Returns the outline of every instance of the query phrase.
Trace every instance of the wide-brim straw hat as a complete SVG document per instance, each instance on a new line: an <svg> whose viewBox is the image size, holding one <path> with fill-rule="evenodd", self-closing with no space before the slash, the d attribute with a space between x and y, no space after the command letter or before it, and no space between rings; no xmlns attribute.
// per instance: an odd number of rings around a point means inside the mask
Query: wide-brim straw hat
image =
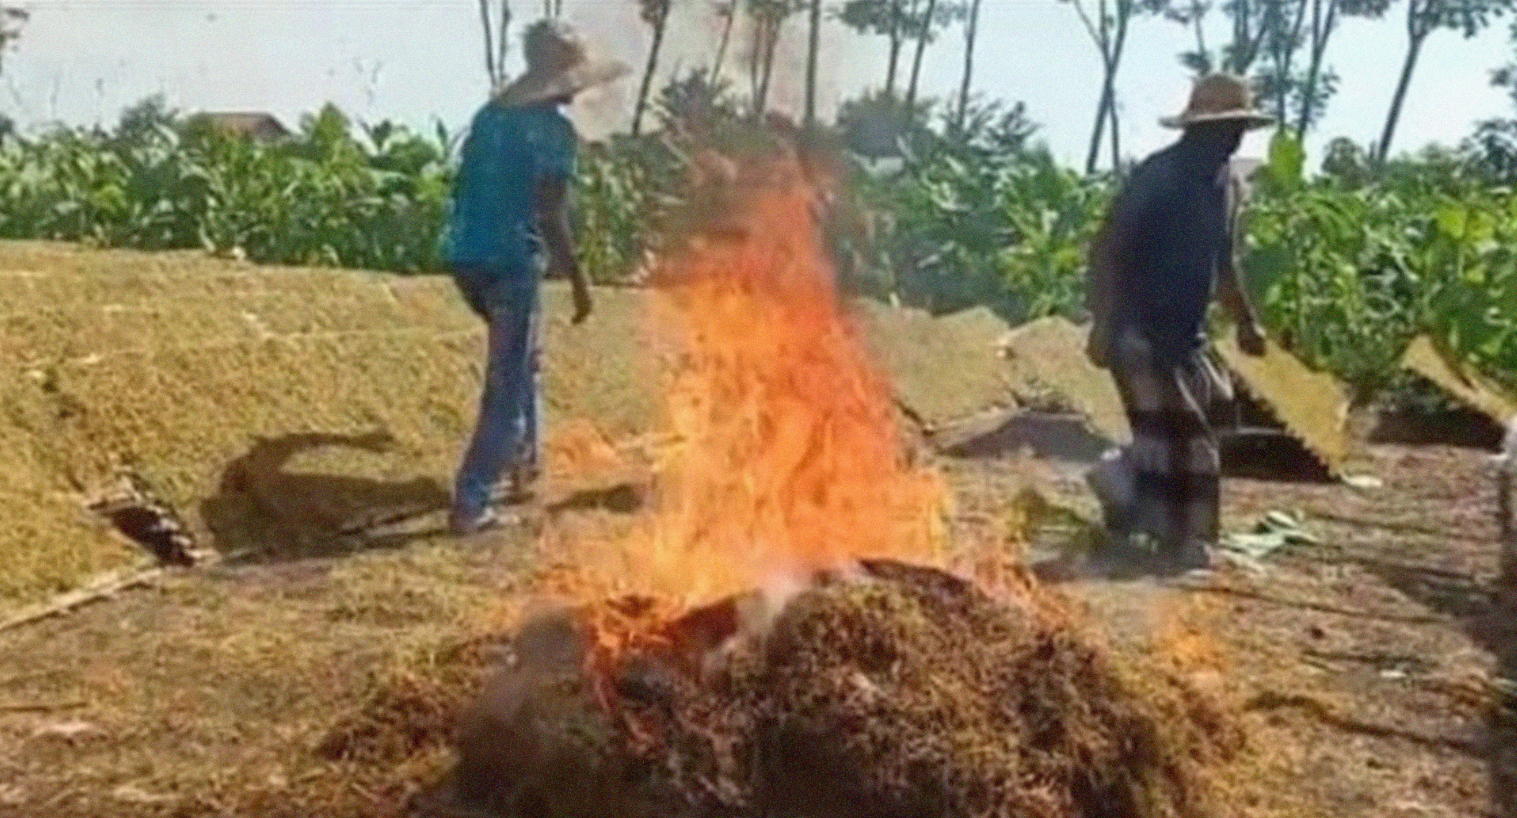
<svg viewBox="0 0 1517 818"><path fill-rule="evenodd" d="M573 96L581 91L616 80L631 72L628 66L616 60L592 58L583 40L568 24L554 20L544 20L531 25L524 35L524 51L527 67L522 75L499 91L496 96L501 102L511 105L521 105Z"/></svg>
<svg viewBox="0 0 1517 818"><path fill-rule="evenodd" d="M1195 83L1186 110L1177 116L1160 118L1160 124L1170 128L1184 128L1208 122L1242 122L1249 128L1265 127L1274 123L1274 118L1256 108L1252 99L1252 91L1244 79L1235 75L1218 73L1203 77Z"/></svg>

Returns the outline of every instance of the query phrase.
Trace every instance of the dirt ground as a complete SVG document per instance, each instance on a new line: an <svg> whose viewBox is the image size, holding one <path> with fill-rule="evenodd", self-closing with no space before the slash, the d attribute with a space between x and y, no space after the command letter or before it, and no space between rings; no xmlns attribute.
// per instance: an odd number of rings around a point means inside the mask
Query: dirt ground
<svg viewBox="0 0 1517 818"><path fill-rule="evenodd" d="M1219 669L1232 684L1246 719L1257 780L1237 790L1252 815L1431 816L1492 816L1488 682L1498 651L1511 648L1513 630L1496 615L1490 590L1497 568L1494 490L1484 452L1472 449L1385 444L1369 448L1367 461L1384 486L1362 491L1339 484L1301 484L1232 478L1225 487L1225 527L1244 529L1269 510L1300 510L1324 545L1294 547L1270 555L1261 572L1234 569L1205 584L1160 584L1149 581L1071 583L1063 588L1119 643L1182 651ZM997 473L1010 471L1007 462L957 462L948 465L962 496L959 514L970 525L992 525L1007 514L1007 495L997 491Z"/></svg>
<svg viewBox="0 0 1517 818"><path fill-rule="evenodd" d="M335 721L399 674L426 674L429 651L502 612L522 568L534 558L527 532L510 530L473 541L395 538L345 556L243 565L180 574L152 589L132 592L0 637L0 816L249 814L250 793L276 800L332 766L313 752ZM1487 591L1497 563L1483 452L1468 449L1379 445L1370 454L1383 487L1372 489L1235 480L1228 483L1227 522L1237 528L1269 509L1301 509L1326 544L1275 554L1258 574L1235 571L1200 586L1162 585L1149 580L1072 582L1062 588L1115 643L1128 649L1179 650L1215 667L1237 691L1249 731L1250 774L1234 790L1246 814L1262 816L1479 816L1489 812L1484 691L1496 635ZM995 543L1024 470L1008 457L945 458L957 501L955 518L962 542ZM616 526L631 504L598 504L593 493L562 498L560 525Z"/></svg>
<svg viewBox="0 0 1517 818"><path fill-rule="evenodd" d="M319 751L335 726L372 699L451 671L450 651L469 634L488 632L514 611L526 569L539 563L541 540L525 526L462 541L440 535L433 516L418 524L172 573L154 584L0 634L0 817L392 815L404 794L372 787L370 778ZM1377 443L1358 467L1384 482L1376 488L1236 478L1225 485L1226 527L1243 529L1268 510L1300 510L1323 544L1277 550L1258 571L1233 570L1203 584L1079 581L1057 586L1117 650L1165 652L1206 673L1233 695L1248 730L1247 758L1228 776L1240 813L1261 818L1491 816L1490 761L1496 744L1486 727L1495 655L1517 656L1513 622L1495 617L1489 589L1497 569L1493 487L1483 450L1444 445ZM1020 459L974 434L941 434L937 461L954 492L954 541L967 557L1006 549L1007 523L1021 512L1016 498L1029 479L1054 497L1088 510L1077 469L1057 457L1096 457L1101 444L1067 423L1053 441L1046 426L1021 429L1046 444L1038 461ZM914 318L875 336L903 395L934 427L989 404L1005 387L990 348L997 328L964 325L965 342L943 340ZM642 499L640 477L615 471L546 487L545 521L563 536L612 535L631 520ZM605 409L549 405L549 423L559 428L583 413L618 437L636 432L654 405L626 400L638 377L627 367L619 387L594 393ZM397 754L394 763L428 769L448 762L439 737L449 714L438 712L436 733L411 737L425 752ZM569 357L598 364L631 345L586 335ZM19 269L53 262L55 249L12 246L4 262ZM342 813L302 809L315 789L341 787ZM79 254L79 264L138 264L138 257ZM985 349L970 365L941 351L970 346ZM575 372L563 372L549 394L575 394ZM626 314L619 326L633 326L637 309L609 298L603 303ZM383 468L420 469L404 449ZM450 417L437 425L447 433L468 419ZM175 255L154 275L179 273ZM603 422L619 411L626 423Z"/></svg>

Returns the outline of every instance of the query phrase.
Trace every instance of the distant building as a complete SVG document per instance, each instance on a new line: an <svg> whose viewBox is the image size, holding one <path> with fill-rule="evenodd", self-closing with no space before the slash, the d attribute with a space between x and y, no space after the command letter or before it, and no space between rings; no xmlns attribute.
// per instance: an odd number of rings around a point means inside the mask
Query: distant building
<svg viewBox="0 0 1517 818"><path fill-rule="evenodd" d="M204 112L194 117L228 134L247 137L261 141L276 141L290 136L291 132L271 114L259 112Z"/></svg>

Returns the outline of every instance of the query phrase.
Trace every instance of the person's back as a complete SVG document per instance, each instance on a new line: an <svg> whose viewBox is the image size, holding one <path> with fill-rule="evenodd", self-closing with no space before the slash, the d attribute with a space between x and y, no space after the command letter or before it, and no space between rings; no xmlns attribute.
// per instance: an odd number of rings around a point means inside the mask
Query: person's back
<svg viewBox="0 0 1517 818"><path fill-rule="evenodd" d="M1122 278L1113 303L1115 324L1140 330L1165 360L1174 360L1201 346L1205 315L1215 287L1215 276L1228 249L1229 228L1227 214L1225 163L1214 169L1207 158L1183 140L1151 155L1137 168L1127 185L1133 222L1126 224L1129 274Z"/></svg>
<svg viewBox="0 0 1517 818"><path fill-rule="evenodd" d="M575 133L570 121L553 105L509 106L494 100L481 108L474 118L463 148L451 215L448 256L451 264L484 266L504 273L525 273L541 249L542 241L537 221L538 186L546 179L563 179L573 173Z"/></svg>

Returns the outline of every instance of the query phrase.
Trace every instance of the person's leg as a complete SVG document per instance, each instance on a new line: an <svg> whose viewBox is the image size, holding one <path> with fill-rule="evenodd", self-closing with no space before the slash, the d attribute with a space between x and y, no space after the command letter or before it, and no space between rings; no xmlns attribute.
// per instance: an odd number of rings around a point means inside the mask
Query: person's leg
<svg viewBox="0 0 1517 818"><path fill-rule="evenodd" d="M1173 401L1170 396L1173 380L1168 369L1155 361L1151 346L1137 331L1129 328L1117 335L1113 359L1112 373L1129 422L1131 441L1117 461L1129 490L1126 505L1121 516L1124 528L1113 533L1122 538L1120 544L1125 550L1136 537L1160 541L1164 535L1168 489L1167 470L1170 461L1165 407Z"/></svg>
<svg viewBox="0 0 1517 818"><path fill-rule="evenodd" d="M1118 446L1105 452L1098 463L1085 472L1085 482L1098 501L1109 540L1118 541L1126 538L1133 501L1133 484L1130 458L1126 446Z"/></svg>
<svg viewBox="0 0 1517 818"><path fill-rule="evenodd" d="M485 519L491 491L512 456L517 453L524 431L524 401L529 397L523 387L527 380L530 332L536 297L536 286L506 282L492 285L483 300L488 319L487 363L477 425L459 469L456 482L453 521L456 529L467 530Z"/></svg>
<svg viewBox="0 0 1517 818"><path fill-rule="evenodd" d="M1211 424L1214 406L1215 384L1198 358L1183 362L1175 371L1176 402L1169 414L1171 461L1169 471L1168 534L1161 560L1166 568L1173 572L1208 568L1211 564L1211 551L1217 543L1220 526L1220 451L1218 438Z"/></svg>
<svg viewBox="0 0 1517 818"><path fill-rule="evenodd" d="M522 433L520 448L518 455L518 491L525 491L538 474L541 454L539 431L541 350L540 303L534 298L534 305L529 316L529 324L527 332L527 367L523 374Z"/></svg>
<svg viewBox="0 0 1517 818"><path fill-rule="evenodd" d="M518 373L514 388L519 396L518 408L515 422L518 430L515 446L506 459L507 466L502 483L497 485L495 498L517 503L528 499L534 490L533 485L539 473L540 447L539 437L540 389L539 369L540 365L540 301L535 301L526 332L527 355L525 367Z"/></svg>
<svg viewBox="0 0 1517 818"><path fill-rule="evenodd" d="M450 266L450 273L459 292L469 309L482 320L489 322L489 317L485 301L490 275L488 269L482 265L470 264L456 264Z"/></svg>

